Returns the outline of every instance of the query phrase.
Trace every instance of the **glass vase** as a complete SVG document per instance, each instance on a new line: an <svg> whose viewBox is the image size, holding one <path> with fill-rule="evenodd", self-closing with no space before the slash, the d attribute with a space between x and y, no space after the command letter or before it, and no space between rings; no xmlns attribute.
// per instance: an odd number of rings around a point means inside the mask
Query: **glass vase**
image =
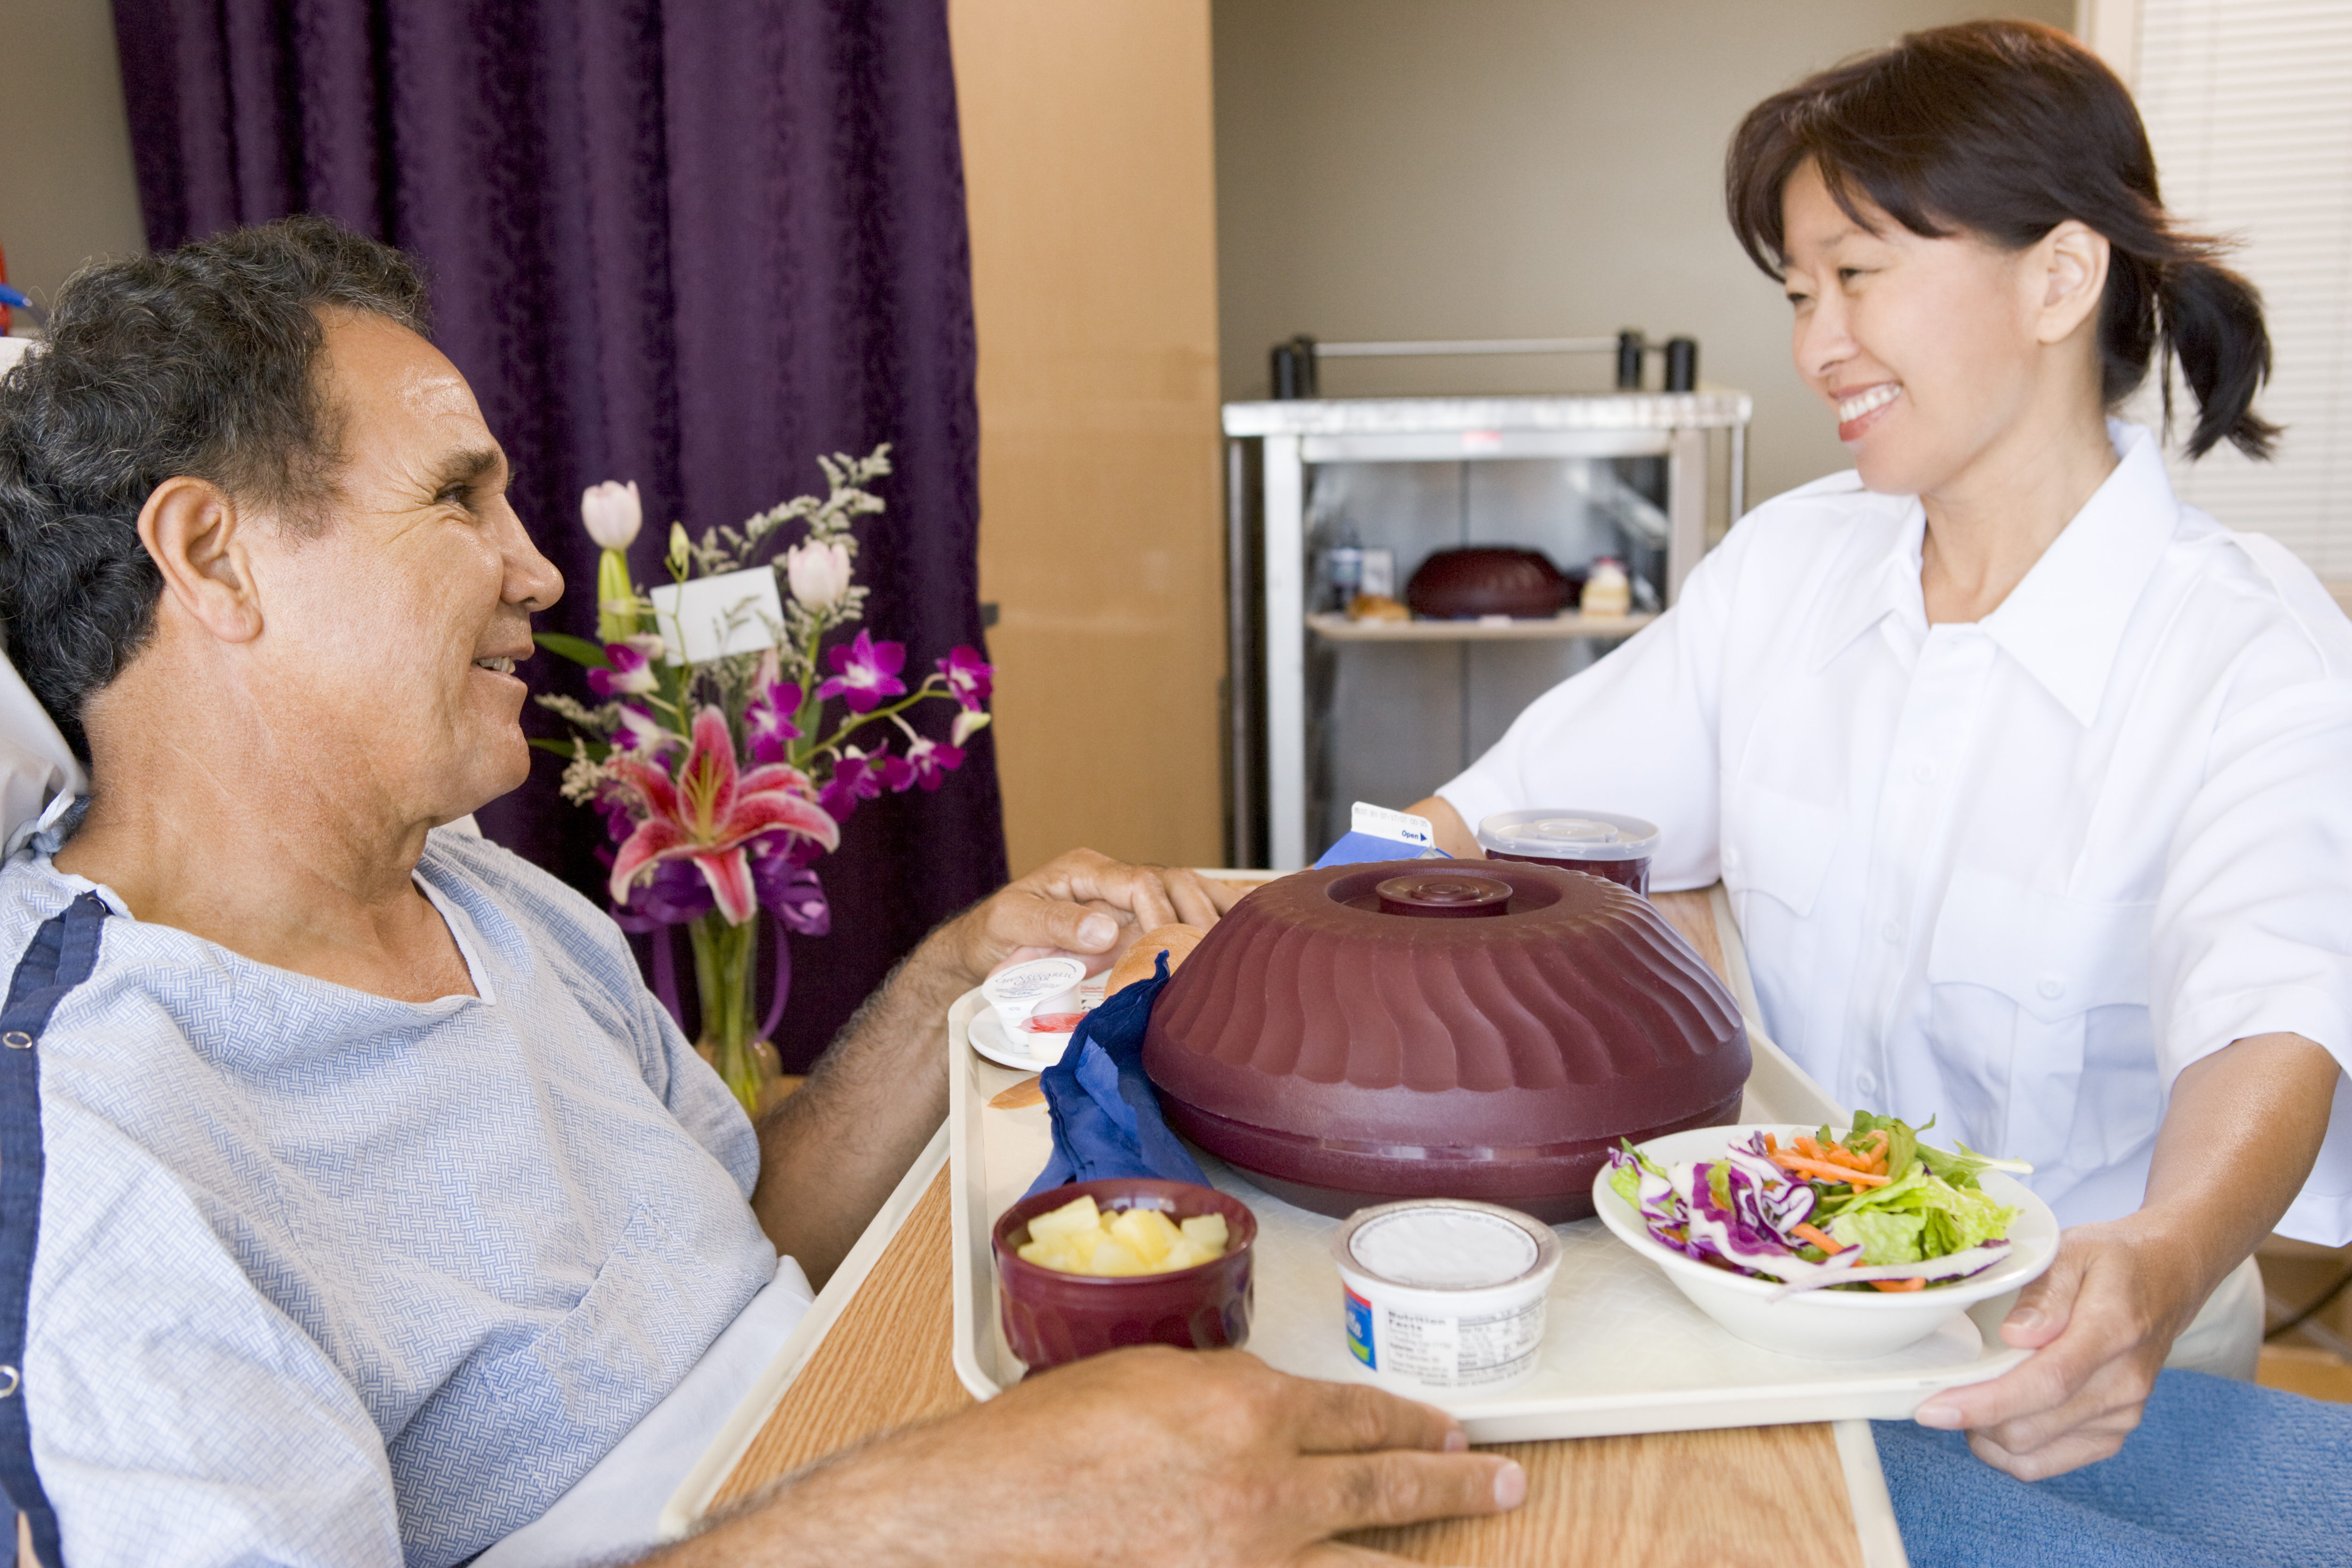
<svg viewBox="0 0 2352 1568"><path fill-rule="evenodd" d="M755 997L759 928L764 916L757 910L740 925L731 925L716 910L695 920L689 928L701 1017L698 1051L709 1061L749 1115L758 1118L766 1090L780 1076L780 1060L771 1041L759 1037Z"/></svg>

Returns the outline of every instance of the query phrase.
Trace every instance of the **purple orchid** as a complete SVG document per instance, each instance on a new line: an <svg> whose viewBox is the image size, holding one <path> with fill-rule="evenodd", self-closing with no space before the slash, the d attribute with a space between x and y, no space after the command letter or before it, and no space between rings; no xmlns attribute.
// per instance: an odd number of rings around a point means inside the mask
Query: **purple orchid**
<svg viewBox="0 0 2352 1568"><path fill-rule="evenodd" d="M770 682L751 699L745 709L744 724L752 755L760 764L782 763L789 758L788 742L804 735L793 719L803 701L803 688L794 682Z"/></svg>
<svg viewBox="0 0 2352 1568"><path fill-rule="evenodd" d="M658 639L634 638L605 644L604 651L612 665L609 669L590 668L586 673L588 683L596 695L604 700L649 694L658 689L658 679L651 666L651 654L659 652ZM655 645L651 650L641 645L651 640Z"/></svg>
<svg viewBox="0 0 2352 1568"><path fill-rule="evenodd" d="M921 788L927 792L935 792L944 781L944 774L960 767L965 756L961 747L940 743L920 736L910 743L906 760Z"/></svg>
<svg viewBox="0 0 2352 1568"><path fill-rule="evenodd" d="M867 631L860 630L850 647L835 647L829 651L829 658L835 674L818 688L818 700L826 701L836 696L843 697L853 712L863 714L870 711L887 697L904 694L908 689L898 677L905 663L905 645L894 642L873 643Z"/></svg>
<svg viewBox="0 0 2352 1568"><path fill-rule="evenodd" d="M867 756L849 746L835 762L831 777L818 795L818 803L837 822L845 822L861 800L877 799L883 792L883 778L871 767Z"/></svg>
<svg viewBox="0 0 2352 1568"><path fill-rule="evenodd" d="M806 936L824 936L830 931L830 906L815 871L798 856L808 840L770 835L755 841L751 852L751 874L760 904L773 913L791 931Z"/></svg>
<svg viewBox="0 0 2352 1568"><path fill-rule="evenodd" d="M980 657L977 651L966 646L957 646L945 658L936 661L936 666L957 701L966 711L976 711L983 708L992 692L992 667Z"/></svg>
<svg viewBox="0 0 2352 1568"><path fill-rule="evenodd" d="M772 764L739 773L725 715L707 707L696 713L690 747L674 779L659 766L635 755L615 756L606 763L616 784L635 794L645 815L615 857L609 887L614 903L626 902L635 879L660 860L687 859L701 868L719 910L731 925L748 921L758 908L746 846L759 835L779 833L806 837L831 849L838 845L837 822L814 800L809 780L796 769Z"/></svg>

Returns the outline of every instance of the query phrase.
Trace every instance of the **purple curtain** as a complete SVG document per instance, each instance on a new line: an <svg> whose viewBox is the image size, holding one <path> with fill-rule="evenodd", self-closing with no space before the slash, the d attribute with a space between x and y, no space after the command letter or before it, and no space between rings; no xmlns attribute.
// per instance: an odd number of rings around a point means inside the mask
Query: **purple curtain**
<svg viewBox="0 0 2352 1568"><path fill-rule="evenodd" d="M593 636L594 549L576 521L582 488L609 478L639 482L648 519L634 563L652 582L672 517L697 533L824 484L814 456L895 443L886 514L860 523L874 635L902 640L918 672L958 643L983 646L976 596L977 430L970 274L955 100L944 0L114 0L147 233L157 247L300 210L329 214L420 257L432 280L437 342L469 379L517 468L515 503L572 588L543 626ZM992 735L983 731L947 787L866 804L820 869L835 906L832 935L795 941L793 997L778 1042L789 1069L804 1067L894 962L936 922L1005 879ZM528 785L480 813L488 832L602 900L597 821L556 795L560 761L542 753ZM568 666L542 654L527 672L541 689L583 692ZM526 724L558 732L534 705Z"/></svg>

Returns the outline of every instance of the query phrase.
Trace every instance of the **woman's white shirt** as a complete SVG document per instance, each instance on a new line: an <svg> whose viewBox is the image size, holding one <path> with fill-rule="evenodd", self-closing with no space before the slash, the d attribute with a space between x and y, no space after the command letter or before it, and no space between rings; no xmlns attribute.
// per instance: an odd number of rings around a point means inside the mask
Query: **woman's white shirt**
<svg viewBox="0 0 2352 1568"><path fill-rule="evenodd" d="M1851 472L1821 480L1757 508L1693 574L1675 608L1617 651L1530 705L1496 745L1439 793L1472 825L1496 810L1550 805L1633 813L1664 829L1653 884L1668 889L1725 881L1748 945L1767 1033L1843 1103L1937 1122L1942 1136L2034 1163L2033 1186L2072 1225L2137 1209L2170 1084L2185 1066L2242 1037L2292 1030L2352 1065L2352 626L2305 568L2267 537L2236 534L2175 498L2149 431L2111 423L2120 465L2000 608L1977 624L1928 626L1919 584L1925 514L1916 498L1872 495ZM2328 1142L2282 1230L2334 1246L2352 1239L2352 1080L2338 1077Z"/></svg>

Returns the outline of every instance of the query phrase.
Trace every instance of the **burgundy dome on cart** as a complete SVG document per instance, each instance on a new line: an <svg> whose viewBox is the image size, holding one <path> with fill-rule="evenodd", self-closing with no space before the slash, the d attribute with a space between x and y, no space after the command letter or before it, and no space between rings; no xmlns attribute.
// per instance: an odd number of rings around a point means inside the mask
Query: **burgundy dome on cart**
<svg viewBox="0 0 2352 1568"><path fill-rule="evenodd" d="M1441 619L1501 615L1520 618L1541 618L1556 615L1568 602L1573 586L1547 556L1537 551L1507 547L1480 546L1439 551L1427 557L1408 582L1405 597L1410 609L1420 616Z"/></svg>
<svg viewBox="0 0 2352 1568"><path fill-rule="evenodd" d="M1505 1204L1555 1224L1591 1215L1591 1179L1616 1142L1734 1121L1749 1068L1749 1045L1735 1003L1701 958L1646 900L1603 879L1533 864L1477 861L1442 870L1431 861L1397 861L1303 872L1261 886L1223 916L1170 982L1152 1010L1143 1059L1171 1126L1286 1200L1328 1215L1409 1197L1462 1197ZM1386 884L1406 877L1492 882L1510 890L1502 914L1451 919L1412 907Z"/></svg>

